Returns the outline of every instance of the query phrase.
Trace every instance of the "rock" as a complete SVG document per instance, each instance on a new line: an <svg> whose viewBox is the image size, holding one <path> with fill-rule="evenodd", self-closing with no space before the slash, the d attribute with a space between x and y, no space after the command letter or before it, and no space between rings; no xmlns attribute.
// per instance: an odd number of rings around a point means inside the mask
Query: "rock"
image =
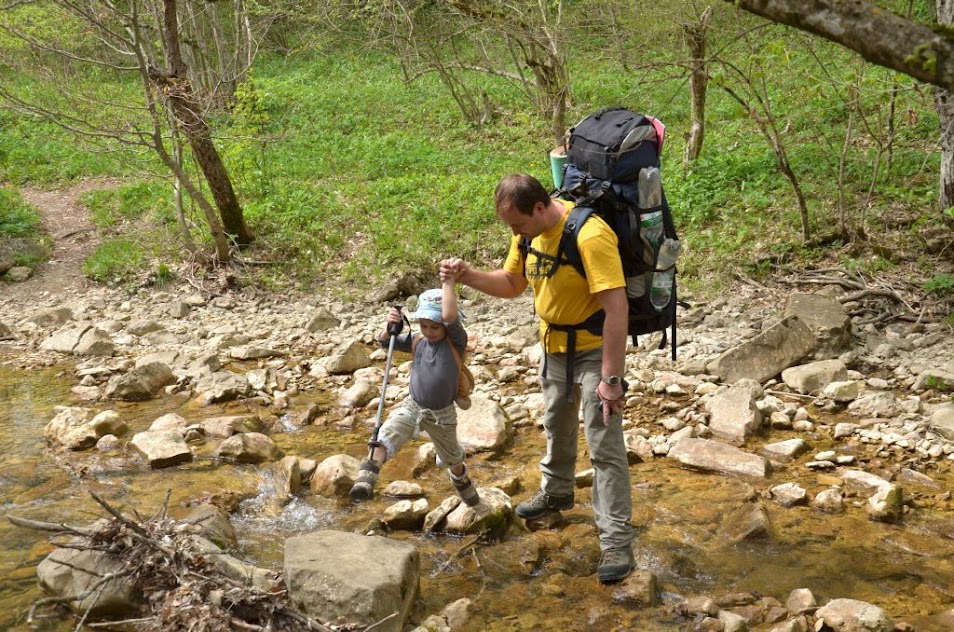
<svg viewBox="0 0 954 632"><path fill-rule="evenodd" d="M880 487L873 496L868 499L867 511L870 519L879 522L895 523L900 522L903 516L903 494L902 487L889 483Z"/></svg>
<svg viewBox="0 0 954 632"><path fill-rule="evenodd" d="M103 551L59 548L43 559L37 567L36 573L40 586L49 594L59 597L74 597L78 595L85 595L84 599L73 599L64 601L74 613L91 617L121 619L134 615L138 612L141 595L135 590L134 585L121 575L127 568L124 561ZM115 579L99 584L108 572L121 576Z"/></svg>
<svg viewBox="0 0 954 632"><path fill-rule="evenodd" d="M448 628L453 632L458 632L466 627L470 620L476 612L477 608L473 601L467 598L461 598L444 607L441 613L447 623Z"/></svg>
<svg viewBox="0 0 954 632"><path fill-rule="evenodd" d="M238 433L259 432L263 429L263 425L260 419L253 415L248 414L246 415L237 415L214 417L208 418L202 421L201 425L206 435L215 438L226 438Z"/></svg>
<svg viewBox="0 0 954 632"><path fill-rule="evenodd" d="M761 454L770 459L783 462L787 462L791 461L809 450L809 446L803 439L797 438L791 439L766 445L761 449Z"/></svg>
<svg viewBox="0 0 954 632"><path fill-rule="evenodd" d="M312 333L316 333L320 331L337 328L340 324L340 320L332 315L326 308L318 307L306 326L307 330Z"/></svg>
<svg viewBox="0 0 954 632"><path fill-rule="evenodd" d="M477 487L480 497L480 503L474 507L469 507L462 502L447 515L444 529L447 533L466 535L484 532L491 538L501 538L514 515L510 497L501 490L493 487Z"/></svg>
<svg viewBox="0 0 954 632"><path fill-rule="evenodd" d="M67 325L42 342L40 346L40 350L53 351L69 354L85 356L112 356L115 351L115 346L104 331L89 325Z"/></svg>
<svg viewBox="0 0 954 632"><path fill-rule="evenodd" d="M807 504L808 498L806 490L795 483L786 483L772 487L770 492L774 500L784 507L790 507Z"/></svg>
<svg viewBox="0 0 954 632"><path fill-rule="evenodd" d="M261 433L255 432L239 433L227 438L220 445L216 455L224 459L240 463L263 463L276 461L284 456L283 452L271 438Z"/></svg>
<svg viewBox="0 0 954 632"><path fill-rule="evenodd" d="M70 321L74 320L74 316L72 310L67 307L58 307L40 311L25 319L25 323L31 323L41 328L46 328L59 327Z"/></svg>
<svg viewBox="0 0 954 632"><path fill-rule="evenodd" d="M4 276L9 280L16 283L24 282L29 279L33 272L32 268L24 266L14 266L8 270Z"/></svg>
<svg viewBox="0 0 954 632"><path fill-rule="evenodd" d="M759 392L753 392L753 384L746 384L744 379L733 386L712 396L707 405L710 414L709 429L715 437L724 439L736 445L743 444L760 429L762 422L761 414L756 405L756 401L761 395L761 389L755 385Z"/></svg>
<svg viewBox="0 0 954 632"><path fill-rule="evenodd" d="M628 608L637 609L652 607L658 605L660 599L657 578L651 571L637 569L613 588L613 602Z"/></svg>
<svg viewBox="0 0 954 632"><path fill-rule="evenodd" d="M347 495L358 476L359 472L360 460L349 455L343 454L337 454L329 457L320 462L313 473L311 480L311 492L328 497L343 497Z"/></svg>
<svg viewBox="0 0 954 632"><path fill-rule="evenodd" d="M420 484L406 481L392 481L382 492L383 496L399 498L416 498L424 496L424 491Z"/></svg>
<svg viewBox="0 0 954 632"><path fill-rule="evenodd" d="M106 398L128 401L139 401L151 399L159 393L163 387L175 383L176 379L169 367L159 362L154 362L136 368L123 375L114 376L109 382L105 390Z"/></svg>
<svg viewBox="0 0 954 632"><path fill-rule="evenodd" d="M816 345L815 338L810 328L798 316L789 316L770 328L742 344L725 352L706 365L707 372L719 376L725 383L733 383L740 379L749 378L761 383L775 376L813 351Z"/></svg>
<svg viewBox="0 0 954 632"><path fill-rule="evenodd" d="M807 394L823 388L830 382L847 379L847 370L843 362L839 360L823 360L815 362L789 367L781 372L781 377L783 382L798 393Z"/></svg>
<svg viewBox="0 0 954 632"><path fill-rule="evenodd" d="M684 438L675 445L669 452L668 457L676 460L686 466L703 470L761 478L767 477L769 471L768 462L762 457L751 454L737 448L714 441L702 439Z"/></svg>
<svg viewBox="0 0 954 632"><path fill-rule="evenodd" d="M401 632L419 590L420 568L420 555L414 543L402 542L379 536L365 536L331 530L324 530L289 538L285 542L284 570L285 581L291 603L302 612L321 621L334 621L338 626L362 629L374 625L376 632Z"/></svg>
<svg viewBox="0 0 954 632"><path fill-rule="evenodd" d="M230 521L227 513L220 508L209 504L202 504L192 509L181 521L185 525L190 525L196 527L194 532L210 540L222 550L232 549L238 546L238 540L237 535Z"/></svg>
<svg viewBox="0 0 954 632"><path fill-rule="evenodd" d="M349 388L340 395L338 401L339 406L346 408L360 408L366 405L379 395L379 390L376 384L366 379L359 379Z"/></svg>
<svg viewBox="0 0 954 632"><path fill-rule="evenodd" d="M233 400L240 397L244 397L250 394L249 384L245 377L226 370L222 370L202 376L196 387L198 401L203 405Z"/></svg>
<svg viewBox="0 0 954 632"><path fill-rule="evenodd" d="M954 403L949 402L939 408L932 413L930 421L930 426L932 430L949 441L954 441Z"/></svg>
<svg viewBox="0 0 954 632"><path fill-rule="evenodd" d="M815 612L815 616L817 620L821 621L835 632L892 632L893 624L882 609L869 603L852 599L833 599Z"/></svg>
<svg viewBox="0 0 954 632"><path fill-rule="evenodd" d="M192 461L193 456L181 432L176 430L150 430L136 433L130 442L131 446L146 459L152 469L159 469Z"/></svg>
<svg viewBox="0 0 954 632"><path fill-rule="evenodd" d="M350 374L359 369L367 367L371 365L370 355L366 347L355 339L349 343L336 350L330 357L326 358L323 364L325 369L332 374Z"/></svg>
<svg viewBox="0 0 954 632"><path fill-rule="evenodd" d="M816 357L825 358L835 357L851 345L851 319L841 302L834 298L817 293L794 293L789 298L784 311L784 317L797 316L810 328L817 342Z"/></svg>
<svg viewBox="0 0 954 632"><path fill-rule="evenodd" d="M858 397L861 391L859 382L848 380L846 381L838 381L832 382L826 385L823 390L823 395L837 403L845 403L853 401Z"/></svg>
<svg viewBox="0 0 954 632"><path fill-rule="evenodd" d="M126 423L120 419L116 411L104 411L97 414L92 409L75 407L56 407L57 414L45 427L44 434L51 443L61 445L71 450L84 450L95 446L98 440L107 435L123 435L127 429Z"/></svg>
<svg viewBox="0 0 954 632"><path fill-rule="evenodd" d="M949 393L954 391L954 372L939 369L927 369L918 374L917 378L911 389L916 392L922 392L929 389Z"/></svg>
<svg viewBox="0 0 954 632"><path fill-rule="evenodd" d="M428 511L428 504L425 498L401 500L387 507L382 514L381 521L388 529L395 531L399 530L416 531L422 527Z"/></svg>
<svg viewBox="0 0 954 632"><path fill-rule="evenodd" d="M811 590L806 588L799 588L791 591L785 603L787 609L793 614L797 615L814 612L817 607L817 602L815 597Z"/></svg>
<svg viewBox="0 0 954 632"><path fill-rule="evenodd" d="M167 413L154 420L149 426L149 430L175 430L183 432L189 424L188 420L176 413Z"/></svg>
<svg viewBox="0 0 954 632"><path fill-rule="evenodd" d="M481 396L473 395L471 409L458 411L458 421L457 434L459 443L469 453L485 451L497 451L503 448L510 438L512 431L507 416L497 402Z"/></svg>
<svg viewBox="0 0 954 632"><path fill-rule="evenodd" d="M752 506L745 505L731 512L724 517L722 527L725 537L734 544L749 540L763 540L772 538L771 522L767 513L762 505Z"/></svg>

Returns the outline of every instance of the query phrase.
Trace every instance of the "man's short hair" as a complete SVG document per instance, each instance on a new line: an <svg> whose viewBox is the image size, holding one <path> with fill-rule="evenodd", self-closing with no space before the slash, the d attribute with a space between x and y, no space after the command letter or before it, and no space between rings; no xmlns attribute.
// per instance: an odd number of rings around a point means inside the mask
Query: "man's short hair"
<svg viewBox="0 0 954 632"><path fill-rule="evenodd" d="M519 212L526 215L532 215L534 206L539 202L545 206L549 205L551 199L547 191L537 179L527 174L517 173L506 176L499 182L495 194L495 207L499 210L511 204Z"/></svg>

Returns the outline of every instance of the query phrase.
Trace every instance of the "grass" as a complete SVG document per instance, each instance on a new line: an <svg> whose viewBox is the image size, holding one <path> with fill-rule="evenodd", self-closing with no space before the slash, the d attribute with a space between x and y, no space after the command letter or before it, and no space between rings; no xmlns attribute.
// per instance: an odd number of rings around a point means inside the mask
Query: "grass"
<svg viewBox="0 0 954 632"><path fill-rule="evenodd" d="M18 190L12 186L0 187L0 262L6 260L18 266L34 266L49 258L50 244L48 235L43 231L40 216L36 209L24 202Z"/></svg>
<svg viewBox="0 0 954 632"><path fill-rule="evenodd" d="M495 119L480 128L462 123L455 104L433 74L405 84L395 59L375 51L342 48L325 55L318 48L287 57L261 54L249 83L242 87L228 117L217 118L218 142L256 241L246 257L273 263L256 269L247 280L277 287L289 284L316 285L341 280L355 290L413 271L434 272L440 258L458 254L480 266L496 266L504 256L508 232L493 214L492 194L501 175L519 170L535 174L549 187L550 122L535 112L511 83L488 80L483 84L495 106ZM683 286L698 292L715 288L735 269L761 275L770 270L757 263L773 255L808 264L830 258L867 261L838 253L839 244L822 247L803 243L792 185L778 172L773 151L749 115L714 85L707 104L708 127L703 156L686 168L680 163L689 124L686 82L668 77L668 70L623 74L610 59L580 55L571 59L574 101L566 117L571 124L602 105L620 104L661 117L670 130L663 158L664 184L684 246L679 266ZM95 255L86 274L101 281L146 274L160 262L180 261L182 252L170 230L175 224L170 186L149 174L161 172L153 159L129 152L93 153L59 128L0 111L0 181L58 183L95 175L123 176L125 184L117 189L91 192L84 198L100 231L109 239ZM908 214L929 225L943 219L932 211L939 162L935 149L937 118L929 95L902 89L895 110L910 114L897 120L891 165L871 184L877 150L875 139L857 132L849 146L844 193L847 220L879 239L893 218ZM848 114L834 81L824 83L806 55L789 54L772 87L773 113L787 130L783 135L791 164L805 192L813 231L820 235L838 224L837 168ZM887 110L882 87L890 74L871 67L865 71L869 125ZM202 214L187 201L186 219L193 226L203 226ZM845 56L832 46L826 52L836 69Z"/></svg>

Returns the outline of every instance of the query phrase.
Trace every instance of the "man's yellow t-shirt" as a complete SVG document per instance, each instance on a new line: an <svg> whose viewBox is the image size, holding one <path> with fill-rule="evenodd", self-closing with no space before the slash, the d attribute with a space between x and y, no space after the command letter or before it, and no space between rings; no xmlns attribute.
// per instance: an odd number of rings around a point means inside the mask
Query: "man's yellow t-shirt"
<svg viewBox="0 0 954 632"><path fill-rule="evenodd" d="M540 335L548 353L565 353L567 349L567 332L553 330L547 331L550 324L570 325L581 323L602 308L595 296L597 292L626 286L618 251L618 239L610 227L599 216L593 215L581 226L577 241L587 278L583 278L565 259L549 277L552 272L565 223L574 204L567 201L559 200L566 208L566 212L559 223L532 240L525 264L519 246L521 235L513 236L504 269L508 273L526 276L534 294L535 310L541 316ZM576 351L584 351L602 346L602 337L580 328L577 332Z"/></svg>

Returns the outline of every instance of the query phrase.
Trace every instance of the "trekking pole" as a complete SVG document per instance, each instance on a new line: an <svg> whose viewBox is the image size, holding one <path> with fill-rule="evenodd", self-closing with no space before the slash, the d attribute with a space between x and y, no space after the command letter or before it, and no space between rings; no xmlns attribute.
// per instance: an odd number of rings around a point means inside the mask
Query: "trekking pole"
<svg viewBox="0 0 954 632"><path fill-rule="evenodd" d="M399 335L403 327L403 320L399 320L397 323L391 323L388 327L388 332L390 337L383 380L382 390L379 402L375 424L372 437L369 443L369 458L373 458L374 448L379 445L378 438L379 432L382 425L382 420L384 404L389 375L391 368L394 348L397 335ZM401 304L392 306L400 312L402 308Z"/></svg>

